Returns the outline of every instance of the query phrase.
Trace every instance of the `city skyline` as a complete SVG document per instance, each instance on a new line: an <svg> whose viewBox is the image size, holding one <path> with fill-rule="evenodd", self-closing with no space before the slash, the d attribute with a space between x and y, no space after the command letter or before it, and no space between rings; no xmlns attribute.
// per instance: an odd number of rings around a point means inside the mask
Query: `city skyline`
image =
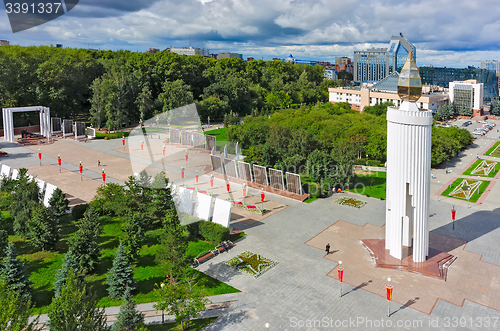
<svg viewBox="0 0 500 331"><path fill-rule="evenodd" d="M333 62L335 57L344 56L352 57L354 52L370 48L387 47L391 36L401 33L418 49L417 64L454 67L481 66L481 61L500 59L499 8L494 1L484 1L480 4L462 1L451 2L446 0L413 2L407 1L375 1L368 3L357 0L338 2L329 0L297 1L279 0L275 2L235 0L191 0L180 4L170 0L151 1L145 0L132 3L123 3L116 1L99 2L94 0L82 1L67 14L43 25L13 34L5 11L0 14L0 38L22 46L60 44L65 47L139 51L144 52L151 47L162 49L169 47L203 47L209 49L210 53L231 52L241 53L245 57L269 60L275 57L284 58L290 54L297 58Z"/></svg>

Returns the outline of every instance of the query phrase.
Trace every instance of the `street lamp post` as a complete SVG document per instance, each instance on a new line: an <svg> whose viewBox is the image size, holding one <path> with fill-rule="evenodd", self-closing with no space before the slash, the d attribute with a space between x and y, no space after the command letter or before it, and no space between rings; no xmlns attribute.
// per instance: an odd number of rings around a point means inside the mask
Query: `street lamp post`
<svg viewBox="0 0 500 331"><path fill-rule="evenodd" d="M342 261L339 261L338 266L338 277L340 290L340 294L339 297L342 297L342 287L344 272L344 270L342 266Z"/></svg>
<svg viewBox="0 0 500 331"><path fill-rule="evenodd" d="M143 143L145 142L141 141L141 156L143 156Z"/></svg>
<svg viewBox="0 0 500 331"><path fill-rule="evenodd" d="M58 161L59 171L61 174L61 158L59 154L58 156Z"/></svg>
<svg viewBox="0 0 500 331"><path fill-rule="evenodd" d="M245 181L242 186L243 196L243 197L245 201L247 190L247 186Z"/></svg>
<svg viewBox="0 0 500 331"><path fill-rule="evenodd" d="M263 204L265 197L264 190L265 189L261 188L261 210L262 214L264 211Z"/></svg>
<svg viewBox="0 0 500 331"><path fill-rule="evenodd" d="M104 169L102 169L102 179L105 185L106 179L106 174Z"/></svg>
<svg viewBox="0 0 500 331"><path fill-rule="evenodd" d="M197 171L196 169L196 173L195 180L197 184L199 181L198 169Z"/></svg>
<svg viewBox="0 0 500 331"><path fill-rule="evenodd" d="M388 312L387 317L390 317L390 303L392 299L392 296L393 288L390 283L391 282L391 278L388 278L388 285L386 287L386 292L388 304Z"/></svg>
<svg viewBox="0 0 500 331"><path fill-rule="evenodd" d="M455 207L454 205L451 211L452 215L452 228L454 231L454 221L456 216L456 212Z"/></svg>
<svg viewBox="0 0 500 331"><path fill-rule="evenodd" d="M162 324L164 324L164 311L162 308ZM161 283L161 288L163 289L165 285L164 283Z"/></svg>
<svg viewBox="0 0 500 331"><path fill-rule="evenodd" d="M210 178L210 182L211 190L212 190L211 194L213 197L213 188L214 180L214 176L211 174L209 178Z"/></svg>
<svg viewBox="0 0 500 331"><path fill-rule="evenodd" d="M122 143L123 149L125 152L125 138L123 133L122 138Z"/></svg>
<svg viewBox="0 0 500 331"><path fill-rule="evenodd" d="M82 163L80 160L79 165L79 170L81 178L81 182L82 180L82 172L83 170Z"/></svg>
<svg viewBox="0 0 500 331"><path fill-rule="evenodd" d="M38 153L39 163L40 167L42 164L41 163L41 159L42 155L40 149L38 149Z"/></svg>
<svg viewBox="0 0 500 331"><path fill-rule="evenodd" d="M186 168L185 166L186 170L188 166L188 150L186 150L185 152L185 156Z"/></svg>
<svg viewBox="0 0 500 331"><path fill-rule="evenodd" d="M230 184L228 183L226 183L226 185L228 196L228 202L230 199Z"/></svg>

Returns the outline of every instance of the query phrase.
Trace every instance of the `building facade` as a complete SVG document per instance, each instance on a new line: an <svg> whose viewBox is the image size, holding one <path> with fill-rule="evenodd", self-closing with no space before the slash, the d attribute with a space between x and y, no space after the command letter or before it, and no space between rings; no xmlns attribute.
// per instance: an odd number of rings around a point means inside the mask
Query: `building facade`
<svg viewBox="0 0 500 331"><path fill-rule="evenodd" d="M325 69L324 72L324 77L325 79L334 80L338 79L337 71L334 69Z"/></svg>
<svg viewBox="0 0 500 331"><path fill-rule="evenodd" d="M481 116L483 107L483 84L479 83L475 80L469 80L465 81L458 81L449 83L449 91L450 103L454 103L459 113L471 113L475 116Z"/></svg>
<svg viewBox="0 0 500 331"><path fill-rule="evenodd" d="M484 61L481 61L481 69L485 69L489 70L494 71L497 73L500 73L500 61L496 60L488 60Z"/></svg>
<svg viewBox="0 0 500 331"><path fill-rule="evenodd" d="M0 46L5 46L10 45L10 42L6 40L0 40Z"/></svg>
<svg viewBox="0 0 500 331"><path fill-rule="evenodd" d="M238 58L243 59L243 58L242 54L235 53L223 52L217 54L217 59L232 58Z"/></svg>
<svg viewBox="0 0 500 331"><path fill-rule="evenodd" d="M181 48L177 48L171 47L173 48L168 48L167 51L168 51L179 54L180 55L189 55L187 56L199 55L207 57L209 56L209 50L204 48L197 48L189 47Z"/></svg>
<svg viewBox="0 0 500 331"><path fill-rule="evenodd" d="M386 77L393 72L400 72L400 71L406 60L407 55L411 52L416 60L416 47L413 45L401 35L399 36L392 36L388 48L375 48L364 51L354 51L354 57L353 80L356 82L360 82L379 81Z"/></svg>
<svg viewBox="0 0 500 331"><path fill-rule="evenodd" d="M449 87L450 82L459 81L475 80L479 83L483 83L483 101L487 102L499 96L499 78L494 71L477 68L470 66L466 68L452 68L442 67L424 66L419 68L423 85L434 85L444 87Z"/></svg>

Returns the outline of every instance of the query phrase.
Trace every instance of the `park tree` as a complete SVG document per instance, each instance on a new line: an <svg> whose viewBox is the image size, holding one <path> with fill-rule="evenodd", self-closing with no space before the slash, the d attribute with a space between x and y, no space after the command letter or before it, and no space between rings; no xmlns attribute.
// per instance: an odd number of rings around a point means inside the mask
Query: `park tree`
<svg viewBox="0 0 500 331"><path fill-rule="evenodd" d="M64 192L61 189L57 188L53 191L52 197L49 200L49 207L52 212L55 216L59 217L63 216L68 209L69 201L65 196Z"/></svg>
<svg viewBox="0 0 500 331"><path fill-rule="evenodd" d="M28 223L29 230L28 235L28 241L35 247L44 250L47 248L53 248L60 238L60 233L57 220L43 204L38 204L32 209L31 218Z"/></svg>
<svg viewBox="0 0 500 331"><path fill-rule="evenodd" d="M100 254L100 249L97 241L100 235L99 222L97 214L93 210L92 208L88 208L85 212L83 218L77 222L78 229L69 242L69 247L75 259L78 266L78 270L84 274L91 272L95 267L98 261Z"/></svg>
<svg viewBox="0 0 500 331"><path fill-rule="evenodd" d="M141 247L141 243L144 238L144 229L142 223L142 218L140 214L136 212L129 211L123 231L124 231L124 235L122 243L125 252L128 257L130 263L137 261Z"/></svg>
<svg viewBox="0 0 500 331"><path fill-rule="evenodd" d="M18 257L14 246L11 243L7 248L5 253L6 257L3 262L2 266L1 275L5 283L6 288L11 291L19 295L19 298L25 301L29 301L31 298L31 282L26 274L27 267L25 265Z"/></svg>
<svg viewBox="0 0 500 331"><path fill-rule="evenodd" d="M33 315L33 307L30 300L26 300L16 292L8 288L3 280L0 280L0 330L15 331L33 331L37 330L38 316L30 321L30 315Z"/></svg>
<svg viewBox="0 0 500 331"><path fill-rule="evenodd" d="M147 331L144 322L144 315L137 310L135 302L132 298L130 288L127 288L124 295L125 303L121 305L119 313L117 316L116 322L113 323L112 331Z"/></svg>
<svg viewBox="0 0 500 331"><path fill-rule="evenodd" d="M66 283L66 279L71 269L78 276L78 267L77 262L75 258L69 250L65 255L61 268L56 272L55 279L54 284L53 282L55 296L56 298L60 297L62 288Z"/></svg>
<svg viewBox="0 0 500 331"><path fill-rule="evenodd" d="M123 299L127 290L132 291L135 287L133 271L129 263L129 259L126 254L124 247L121 242L116 252L115 257L113 261L113 265L108 274L106 283L108 286L108 292L110 297L116 299Z"/></svg>
<svg viewBox="0 0 500 331"><path fill-rule="evenodd" d="M177 280L173 282L168 282L160 284L156 290L156 294L160 298L157 303L153 307L158 311L164 311L175 316L176 322L180 324L182 330L186 330L189 326L191 319L199 315L200 313L210 301L206 297L205 291L196 284L193 277L186 277L181 280Z"/></svg>
<svg viewBox="0 0 500 331"><path fill-rule="evenodd" d="M500 100L497 98L496 98L492 100L491 105L490 113L493 115L498 116L500 116Z"/></svg>
<svg viewBox="0 0 500 331"><path fill-rule="evenodd" d="M95 294L88 291L85 282L78 278L73 270L69 269L65 284L62 288L60 296L53 299L48 312L48 316L50 320L48 324L50 331L65 331L69 330L80 331L103 331L108 330L106 323L106 317L104 309L98 308L98 300Z"/></svg>
<svg viewBox="0 0 500 331"><path fill-rule="evenodd" d="M180 223L177 213L175 209L170 209L164 219L164 225L160 237L160 246L156 254L156 259L157 263L162 264L169 275L179 275L185 270L187 262L185 255L187 248L187 240L186 235Z"/></svg>
<svg viewBox="0 0 500 331"><path fill-rule="evenodd" d="M137 97L135 102L138 108L140 116L139 120L143 123L145 121L152 117L155 107L155 101L153 98L152 93L149 86L145 85Z"/></svg>
<svg viewBox="0 0 500 331"><path fill-rule="evenodd" d="M165 81L163 85L163 93L159 94L159 99L163 106L163 111L166 112L173 109L193 103L193 94L189 85L185 84L183 80L179 79L174 81Z"/></svg>
<svg viewBox="0 0 500 331"><path fill-rule="evenodd" d="M41 202L41 196L40 189L34 178L27 177L26 169L21 169L17 179L12 183L14 184L13 191L9 198L10 210L9 209L11 215L14 219L13 229L15 234L24 237L28 234L29 229L27 225L29 220L30 220L32 211L35 206Z"/></svg>

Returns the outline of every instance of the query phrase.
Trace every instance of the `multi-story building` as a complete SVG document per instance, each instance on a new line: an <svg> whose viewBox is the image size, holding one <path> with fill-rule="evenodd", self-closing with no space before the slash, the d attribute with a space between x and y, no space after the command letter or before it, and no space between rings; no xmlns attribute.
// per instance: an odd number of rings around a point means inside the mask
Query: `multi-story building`
<svg viewBox="0 0 500 331"><path fill-rule="evenodd" d="M334 69L325 69L324 72L324 78L327 79L332 80L336 80L338 78L337 71Z"/></svg>
<svg viewBox="0 0 500 331"><path fill-rule="evenodd" d="M475 116L481 116L483 108L483 84L476 81L478 80L467 80L465 81L455 81L449 83L449 93L450 103L454 103L457 110L462 114L472 114Z"/></svg>
<svg viewBox="0 0 500 331"><path fill-rule="evenodd" d="M485 69L495 71L496 73L500 73L500 61L496 60L487 60L485 61L481 61L481 69Z"/></svg>
<svg viewBox="0 0 500 331"><path fill-rule="evenodd" d="M490 101L499 95L498 83L499 78L494 71L477 68L470 66L466 68L452 68L442 67L424 66L419 68L422 84L439 86L444 87L448 87L451 82L457 81L476 80L480 83L482 83L484 88L483 93L483 101Z"/></svg>
<svg viewBox="0 0 500 331"><path fill-rule="evenodd" d="M403 66L408 54L412 52L416 60L416 48L401 35L399 36L392 36L388 48L379 48L369 49L365 51L354 51L354 58L353 79L357 82L378 81L386 77L393 72L399 72Z"/></svg>
<svg viewBox="0 0 500 331"><path fill-rule="evenodd" d="M10 45L9 41L5 40L0 40L0 46L5 46Z"/></svg>
<svg viewBox="0 0 500 331"><path fill-rule="evenodd" d="M204 48L195 48L191 47L179 48L171 47L173 48L167 48L167 51L179 54L180 55L188 55L190 56L195 55L199 55L207 57L209 56L209 50Z"/></svg>
<svg viewBox="0 0 500 331"><path fill-rule="evenodd" d="M398 73L394 72L371 87L361 88L362 87L349 88L344 87L334 88L329 88L329 99L330 103L345 102L349 103L352 109L363 111L364 107L371 106L381 103L391 101L395 106L399 107L402 102L397 92L397 87ZM418 107L422 109L436 111L441 106L448 102L449 96L447 92L437 91L426 89L417 103Z"/></svg>
<svg viewBox="0 0 500 331"><path fill-rule="evenodd" d="M161 51L159 50L161 49L153 48L149 48L149 50L145 52L148 53L153 54Z"/></svg>
<svg viewBox="0 0 500 331"><path fill-rule="evenodd" d="M219 59L230 58L238 58L243 59L243 58L242 54L235 53L223 52L222 53L218 53L216 58L219 60Z"/></svg>

